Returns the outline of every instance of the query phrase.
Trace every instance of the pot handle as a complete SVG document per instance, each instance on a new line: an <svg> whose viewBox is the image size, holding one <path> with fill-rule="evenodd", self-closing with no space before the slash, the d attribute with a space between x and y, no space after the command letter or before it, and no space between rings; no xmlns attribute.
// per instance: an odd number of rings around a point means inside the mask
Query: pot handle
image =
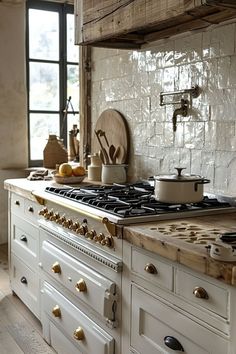
<svg viewBox="0 0 236 354"><path fill-rule="evenodd" d="M194 188L196 192L198 189L198 185L201 184L206 184L210 183L210 180L205 178L204 178L200 181L195 182L195 187Z"/></svg>

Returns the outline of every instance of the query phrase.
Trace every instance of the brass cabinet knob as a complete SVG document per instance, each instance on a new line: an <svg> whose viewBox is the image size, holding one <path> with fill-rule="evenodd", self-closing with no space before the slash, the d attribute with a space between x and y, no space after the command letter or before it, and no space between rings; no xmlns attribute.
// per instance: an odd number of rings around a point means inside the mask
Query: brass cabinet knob
<svg viewBox="0 0 236 354"><path fill-rule="evenodd" d="M195 287L193 290L193 295L194 293L195 297L203 299L209 299L209 296L207 292L204 288L200 287Z"/></svg>
<svg viewBox="0 0 236 354"><path fill-rule="evenodd" d="M61 268L59 262L55 262L52 266L52 268L51 268L54 273L56 273L60 274L61 272Z"/></svg>
<svg viewBox="0 0 236 354"><path fill-rule="evenodd" d="M74 331L73 336L76 340L83 340L85 337L83 329L80 327L79 327Z"/></svg>
<svg viewBox="0 0 236 354"><path fill-rule="evenodd" d="M84 280L84 279L81 278L76 284L76 290L80 292L86 292L87 288L86 283Z"/></svg>
<svg viewBox="0 0 236 354"><path fill-rule="evenodd" d="M61 316L61 311L59 306L57 304L52 310L52 314L56 317L60 318Z"/></svg>
<svg viewBox="0 0 236 354"><path fill-rule="evenodd" d="M151 263L147 263L144 268L145 271L150 274L156 274L158 273L156 267Z"/></svg>

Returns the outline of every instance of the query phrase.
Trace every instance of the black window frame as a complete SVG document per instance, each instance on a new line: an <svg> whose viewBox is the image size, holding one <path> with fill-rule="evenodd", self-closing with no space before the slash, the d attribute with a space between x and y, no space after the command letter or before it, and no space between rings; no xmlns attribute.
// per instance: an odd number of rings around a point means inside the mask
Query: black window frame
<svg viewBox="0 0 236 354"><path fill-rule="evenodd" d="M27 97L27 108L28 130L28 163L30 167L42 166L44 160L32 160L30 156L30 113L59 113L60 127L60 138L64 140L64 145L67 146L67 121L65 121L65 109L68 102L67 87L67 65L75 65L75 62L67 61L67 52L66 19L67 14L74 14L74 6L70 4L52 2L36 0L28 0L26 4L26 53ZM38 59L30 59L29 54L29 9L34 9L50 11L57 11L59 15L59 60L57 61ZM60 92L59 99L59 111L30 110L29 103L29 92L30 88L29 77L29 70L30 62L53 63L59 63L59 88ZM74 114L79 114L79 109L74 108ZM70 110L70 106L69 105L68 115Z"/></svg>

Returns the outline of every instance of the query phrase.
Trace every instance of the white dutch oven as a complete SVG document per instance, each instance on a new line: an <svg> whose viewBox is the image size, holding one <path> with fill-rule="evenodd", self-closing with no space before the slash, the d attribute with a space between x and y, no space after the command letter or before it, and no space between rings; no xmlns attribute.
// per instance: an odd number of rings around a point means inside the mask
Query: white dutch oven
<svg viewBox="0 0 236 354"><path fill-rule="evenodd" d="M165 175L155 176L155 196L157 200L162 202L176 204L192 203L202 201L204 196L203 193L203 185L210 182L210 180L200 176L196 175L181 175L183 168L176 168L179 174L173 175Z"/></svg>

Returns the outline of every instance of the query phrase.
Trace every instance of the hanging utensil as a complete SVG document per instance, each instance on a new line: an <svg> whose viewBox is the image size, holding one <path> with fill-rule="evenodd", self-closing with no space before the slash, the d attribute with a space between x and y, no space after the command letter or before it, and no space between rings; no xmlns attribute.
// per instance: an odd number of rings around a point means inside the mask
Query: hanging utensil
<svg viewBox="0 0 236 354"><path fill-rule="evenodd" d="M105 131L104 131L100 129L97 131L100 137L102 137L103 136L106 142L108 148L109 148L109 144L107 139Z"/></svg>
<svg viewBox="0 0 236 354"><path fill-rule="evenodd" d="M107 152L103 146L101 142L101 140L99 136L99 131L96 131L95 129L95 134L98 140L99 144L101 148L101 150L103 154L104 160L104 164L109 164L109 157L107 153Z"/></svg>

